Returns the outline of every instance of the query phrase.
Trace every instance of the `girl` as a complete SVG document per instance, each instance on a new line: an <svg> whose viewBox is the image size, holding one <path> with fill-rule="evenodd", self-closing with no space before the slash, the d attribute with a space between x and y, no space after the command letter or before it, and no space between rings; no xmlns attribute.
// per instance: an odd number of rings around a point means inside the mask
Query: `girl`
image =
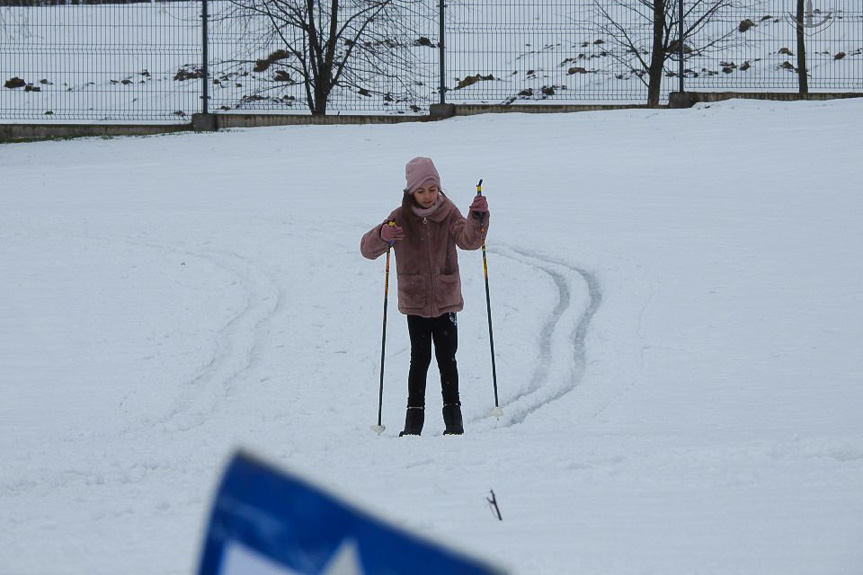
<svg viewBox="0 0 863 575"><path fill-rule="evenodd" d="M484 229L488 226L489 217L487 199L478 194L470 205L468 218L463 217L457 207L442 193L439 174L430 158L417 157L406 164L406 184L401 207L394 210L382 224L376 226L364 235L361 242L361 252L365 258L374 259L383 255L392 244L396 255L399 311L406 315L411 345L411 357L408 378L408 398L404 430L399 435L420 435L423 427L426 379L431 360L432 342L440 372L443 403L444 434L463 434L463 423L460 405L456 358L457 344L457 314L463 307L456 247L467 250L476 250L482 245Z"/></svg>

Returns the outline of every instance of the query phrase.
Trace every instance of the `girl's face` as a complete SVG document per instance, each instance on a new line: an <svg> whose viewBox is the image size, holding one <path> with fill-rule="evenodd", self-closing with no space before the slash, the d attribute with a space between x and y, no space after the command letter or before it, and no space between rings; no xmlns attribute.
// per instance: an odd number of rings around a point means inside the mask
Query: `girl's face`
<svg viewBox="0 0 863 575"><path fill-rule="evenodd" d="M436 203L440 191L437 185L431 184L425 185L418 188L413 194L415 202L422 208L430 208Z"/></svg>

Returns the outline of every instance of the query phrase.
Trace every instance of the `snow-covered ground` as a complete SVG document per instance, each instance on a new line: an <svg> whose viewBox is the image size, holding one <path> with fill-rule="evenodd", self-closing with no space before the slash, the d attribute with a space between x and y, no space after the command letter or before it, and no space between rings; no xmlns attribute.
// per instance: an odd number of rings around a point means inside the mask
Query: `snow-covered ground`
<svg viewBox="0 0 863 575"><path fill-rule="evenodd" d="M193 571L212 492L231 450L241 445L398 524L525 574L857 574L863 564L863 355L863 241L859 177L863 101L782 104L732 101L688 110L646 110L566 115L494 115L394 126L310 126L141 138L76 140L0 146L0 573L12 575L170 575ZM489 418L493 397L481 254L461 253L466 309L460 316L460 365L467 435L444 438L434 366L430 374L426 433L420 438L400 438L409 350L405 323L390 300L383 436L368 429L376 421L384 261L365 261L358 252L359 237L400 202L404 162L417 154L435 158L450 196L464 210L480 177L493 212L488 259L502 419ZM504 521L492 517L485 500L490 488L496 493Z"/></svg>

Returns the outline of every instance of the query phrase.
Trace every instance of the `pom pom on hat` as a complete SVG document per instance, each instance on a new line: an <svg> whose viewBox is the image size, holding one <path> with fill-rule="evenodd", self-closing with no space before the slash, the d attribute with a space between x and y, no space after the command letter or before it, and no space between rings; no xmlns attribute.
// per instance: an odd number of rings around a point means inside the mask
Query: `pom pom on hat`
<svg viewBox="0 0 863 575"><path fill-rule="evenodd" d="M411 160L407 163L405 171L406 179L406 190L409 194L413 194L418 188L427 183L433 184L440 188L440 176L431 159L426 157L418 157Z"/></svg>

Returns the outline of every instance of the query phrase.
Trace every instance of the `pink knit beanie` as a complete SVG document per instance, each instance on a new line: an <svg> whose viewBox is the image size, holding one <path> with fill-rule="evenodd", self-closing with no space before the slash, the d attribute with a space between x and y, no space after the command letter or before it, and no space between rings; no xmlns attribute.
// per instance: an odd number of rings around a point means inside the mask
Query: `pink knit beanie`
<svg viewBox="0 0 863 575"><path fill-rule="evenodd" d="M406 190L409 194L413 194L416 190L424 184L429 183L433 184L440 188L440 176L431 159L424 157L416 157L407 163L405 172L407 185Z"/></svg>

